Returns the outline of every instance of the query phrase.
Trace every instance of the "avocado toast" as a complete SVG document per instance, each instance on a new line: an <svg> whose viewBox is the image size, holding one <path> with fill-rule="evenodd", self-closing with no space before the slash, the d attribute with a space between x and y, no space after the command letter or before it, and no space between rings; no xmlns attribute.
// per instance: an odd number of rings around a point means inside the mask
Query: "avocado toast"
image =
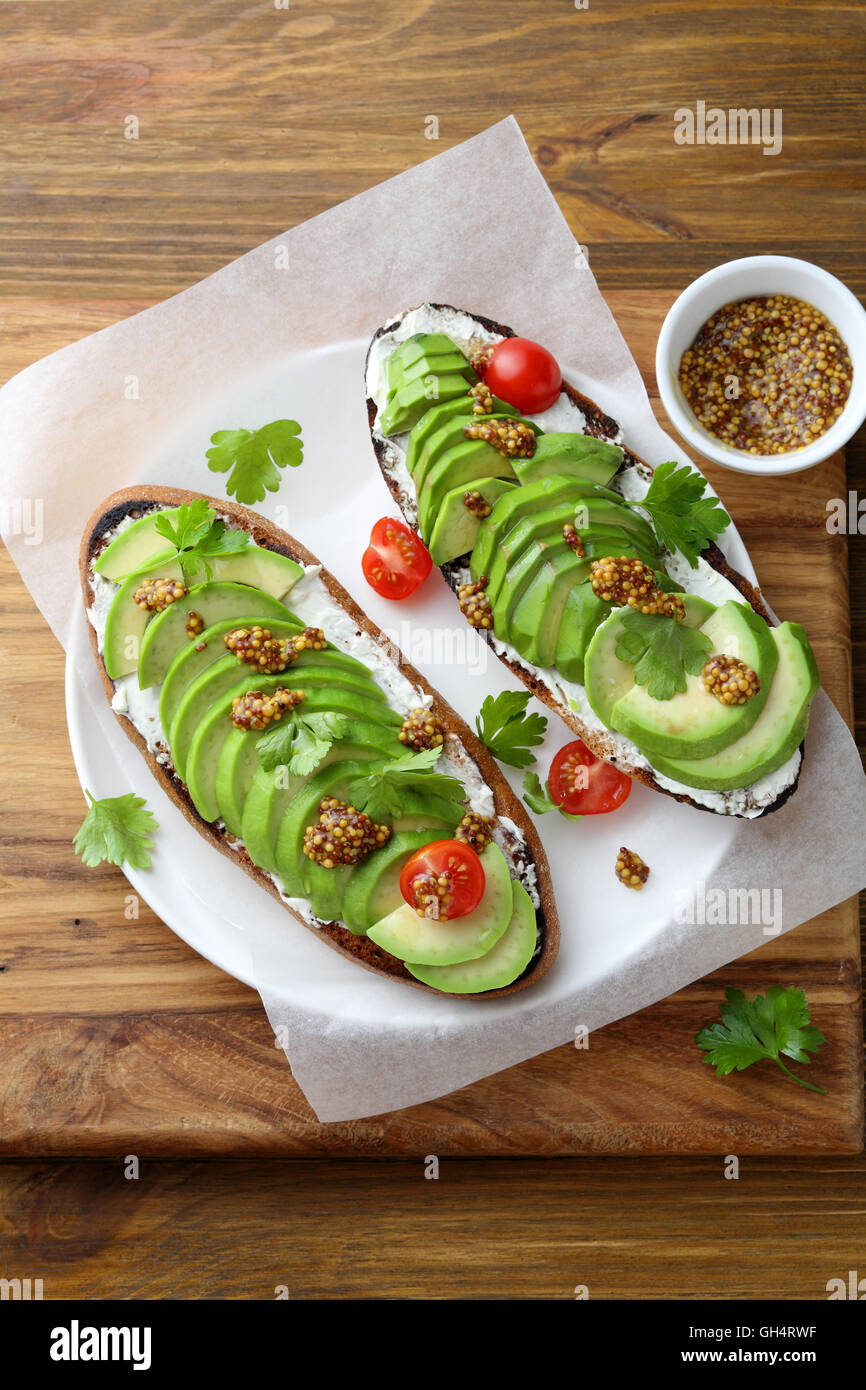
<svg viewBox="0 0 866 1390"><path fill-rule="evenodd" d="M648 504L653 492L671 482L672 463L654 469L625 447L618 423L563 380L546 406L531 412L516 392L512 403L484 380L499 344L516 338L511 328L446 305L424 303L377 329L367 354L365 385L371 439L385 480L406 521L428 546L471 624L478 628L501 660L599 756L649 787L701 809L751 819L777 809L797 788L810 705L819 681L813 654L802 628L789 622L773 628L759 591L729 565L713 540L703 539L693 560L672 545ZM674 483L695 479L694 497L705 490L701 476L683 468ZM694 511L705 516L715 499L701 498Z"/></svg>
<svg viewBox="0 0 866 1390"><path fill-rule="evenodd" d="M546 857L531 822L485 747L302 545L245 507L176 489L142 486L113 494L98 508L84 532L79 569L92 644L107 695L126 733L141 751L162 787L197 829L331 946L369 969L429 991L485 999L523 989L546 974L557 954L559 928ZM436 843L456 841L483 868L481 899L472 911L435 921L410 906L401 890L401 874L412 857ZM183 548L166 544L195 506L228 537L197 573ZM281 763L264 755L265 740L298 716L304 755ZM425 766L415 775L403 771L413 756ZM369 816L349 802L369 796Z"/></svg>

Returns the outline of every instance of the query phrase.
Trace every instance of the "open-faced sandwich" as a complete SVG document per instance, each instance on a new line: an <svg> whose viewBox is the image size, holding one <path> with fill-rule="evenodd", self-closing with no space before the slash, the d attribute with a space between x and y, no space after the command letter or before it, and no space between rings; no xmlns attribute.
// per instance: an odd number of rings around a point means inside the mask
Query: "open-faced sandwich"
<svg viewBox="0 0 866 1390"><path fill-rule="evenodd" d="M551 353L502 325L443 304L414 307L378 329L369 348L366 367L367 410L374 448L387 483L407 522L421 538L457 596L461 610L511 670L572 729L594 754L655 790L715 813L753 818L778 808L797 787L811 702L819 682L814 657L802 627L788 622L773 627L758 590L730 567L714 541L730 521L696 469L664 462L654 469L627 449L617 423L565 381Z"/></svg>
<svg viewBox="0 0 866 1390"><path fill-rule="evenodd" d="M467 726L395 649L305 548L245 507L169 488L143 486L109 496L88 523L81 549L81 579L94 650L108 697L122 725L167 793L197 829L271 892L301 922L362 966L437 992L485 998L524 989L549 970L558 949L558 922L546 858L532 824L490 755Z"/></svg>

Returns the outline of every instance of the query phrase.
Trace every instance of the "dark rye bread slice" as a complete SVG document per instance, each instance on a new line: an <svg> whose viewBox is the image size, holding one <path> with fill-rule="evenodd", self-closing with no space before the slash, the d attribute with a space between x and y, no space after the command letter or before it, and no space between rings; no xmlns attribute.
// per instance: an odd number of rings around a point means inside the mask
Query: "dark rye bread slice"
<svg viewBox="0 0 866 1390"><path fill-rule="evenodd" d="M320 576L331 598L351 617L356 626L380 647L398 671L432 698L432 709L449 735L454 735L470 758L474 760L493 794L496 813L510 819L524 835L525 851L512 835L509 846L517 864L534 865L540 905L535 914L540 945L523 975L510 986L480 994L447 996L462 999L487 999L522 991L545 975L555 960L559 945L559 922L546 855L534 827L491 755L468 726L375 626L328 571L322 568ZM416 981L401 962L364 937L355 936L335 921L314 927L286 904L270 877L255 866L244 849L230 847L238 843L227 831L201 819L184 784L176 775L168 757L164 766L150 750L130 719L116 711L121 726L144 757L157 781L195 829L269 892L300 923L341 953L374 973L385 974L431 994L443 994ZM85 607L92 607L91 565L105 546L105 534L127 517L137 518L158 507L174 507L202 496L232 526L247 530L257 544L306 565L319 565L319 561L298 541L246 507L185 490L144 485L115 492L98 507L85 528L78 562ZM104 667L94 627L88 623L92 646L107 697L111 700L115 686Z"/></svg>
<svg viewBox="0 0 866 1390"><path fill-rule="evenodd" d="M661 786L650 770L629 764L618 754L614 740L604 733L587 728L573 711L555 697L545 684L523 665L497 653L499 659L599 757L621 767L629 776L656 791L711 814L742 816L743 812L733 809L719 811L704 805L685 794L676 793ZM711 543L702 553L702 559L730 582L758 614L772 622L759 589L730 565L718 547ZM610 439L619 433L620 425L595 403L563 379L562 389L585 416L584 432L595 437ZM407 498L387 466L388 441L374 431L378 410L375 401L367 396L367 416L374 450L386 484L409 525L417 531L411 511L407 511ZM464 313L489 333L505 338L516 336L514 329L481 315L446 304L430 303L432 309ZM797 789L805 746L800 744L801 762L795 778L772 802L761 809L758 815L765 815L780 808ZM623 459L618 472L635 465L648 480L652 475L653 467L623 445ZM456 595L459 573L465 562L455 561L439 568ZM367 352L365 375L371 349L376 340L398 328L404 315L381 326L374 334ZM489 631L480 630L493 651Z"/></svg>

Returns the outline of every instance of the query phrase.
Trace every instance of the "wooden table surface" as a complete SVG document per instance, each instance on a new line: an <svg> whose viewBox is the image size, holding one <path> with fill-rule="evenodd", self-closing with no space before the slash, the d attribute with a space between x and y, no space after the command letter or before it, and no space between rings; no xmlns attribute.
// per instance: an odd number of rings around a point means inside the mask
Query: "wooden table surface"
<svg viewBox="0 0 866 1390"><path fill-rule="evenodd" d="M515 111L531 148L623 323L656 314L659 290L671 298L694 275L729 256L769 250L809 256L866 293L862 235L863 20L857 10L829 4L777 10L751 4L634 6L623 0L599 0L587 10L530 0L510 11L492 3L313 4L292 0L289 10L223 0L198 8L159 2L123 8L68 0L63 7L7 3L0 11L4 58L0 74L0 369L3 379L41 352L192 282L250 246ZM0 1272L44 1275L47 1295L269 1297L276 1282L289 1282L294 1296L568 1297L575 1283L588 1283L593 1297L687 1296L824 1297L825 1280L852 1267L862 1246L866 1163L861 1159L744 1159L739 1183L724 1182L721 1158L445 1162L439 1184L422 1182L423 1149L411 1163L154 1164L144 1161L139 1183L123 1181L117 1149L110 1164L7 1163L1 1172ZM45 784L18 755L6 776L3 874L23 864L34 928L46 913L65 922L73 962L91 944L109 950L91 894L120 891L123 881L102 870L73 906L66 881L76 783L67 757L52 767L52 826L38 845L26 833L28 809L45 798ZM123 1093L125 1044L145 1045L153 1089L140 1100L148 1133L159 1133L160 1033L132 1022L114 1043L115 1071L102 1077L100 1039L82 1030L76 1068L44 1077L52 1107L91 1069L94 1130ZM674 110L701 100L720 107L763 105L784 112L784 151L775 159L750 146L679 147L672 140ZM865 716L862 537L850 543L858 731ZM32 676L14 720L17 754L63 727L61 709L34 711ZM213 1085L223 1057L244 1057L251 1035L241 1026L212 1039ZM232 1000L238 987L198 961L183 980ZM161 982L165 957L186 949L157 933L143 948ZM760 570L780 525L769 505L762 540L746 531ZM5 562L3 608L27 635L27 606L15 600ZM848 451L848 486L866 488L862 443ZM41 633L46 677L58 691L59 654ZM439 143L424 139L430 114L439 118ZM837 495L841 476L828 464L827 497ZM797 584L778 606L796 617Z"/></svg>

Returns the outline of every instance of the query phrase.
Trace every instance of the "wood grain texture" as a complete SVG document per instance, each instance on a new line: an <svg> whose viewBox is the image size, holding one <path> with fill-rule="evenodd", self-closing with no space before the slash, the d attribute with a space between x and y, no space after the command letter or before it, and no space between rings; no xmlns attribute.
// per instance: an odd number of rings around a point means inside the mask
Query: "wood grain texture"
<svg viewBox="0 0 866 1390"><path fill-rule="evenodd" d="M287 12L259 0L109 5L103 0L7 4L0 11L0 380L41 355L191 283L280 231L515 112L536 158L628 334L650 346L665 308L690 278L727 257L771 250L811 257L864 293L864 11L832 0L772 6L741 0L592 1L585 12L562 0L461 4L454 0L293 0ZM188 1106L196 1153L272 1153L275 1131L289 1154L306 1122L254 996L197 958L144 909L138 923L123 921L124 880L107 868L85 876L69 858L69 839L83 811L58 710L35 697L62 688L62 656L3 557L0 569L2 656L33 640L39 671L4 676L0 715L9 745L0 840L0 1010L11 1041L0 1068L0 1125L7 1153L79 1152L112 1155L114 1163L0 1165L0 1272L46 1276L46 1296L271 1298L274 1283L288 1282L293 1297L570 1297L575 1282L588 1282L593 1297L824 1297L825 1280L863 1263L866 1159L748 1159L738 1183L721 1183L718 1158L446 1162L438 1185L419 1176L430 1122L407 1112L415 1163L145 1163L139 1184L122 1182L118 1160L134 1135L151 1153L177 1152L175 1116ZM821 568L814 599L792 565L775 489L725 475L719 487L744 529L773 605L812 625L825 683L844 702L850 655L844 639L844 547L820 537L826 497L839 495L839 463L780 485ZM664 1042L712 1014L724 983L788 982L784 941L641 1015L639 1042L620 1024L598 1036L599 1055L564 1049L528 1064L540 1098L550 1089L578 1120L585 1144L597 1117L580 1106L587 1073L617 1046L620 1082L606 1113L621 1113ZM731 1132L760 1143L793 1090L756 1074L717 1083L680 1042L675 1061L690 1094L654 1125L664 1094L650 1087L646 1131L633 1144L671 1144L713 1105L721 1153ZM672 113L694 103L783 107L784 154L772 159L753 147L675 148ZM835 1023L853 1017L835 986L851 927L845 908L797 931L823 1015L833 997L834 1037L824 1054L832 1071L841 1059ZM856 731L866 747L866 544L857 536L850 543ZM496 1105L485 1082L474 1105L478 1133L495 1148ZM848 450L848 484L866 497L866 446L861 435ZM338 1152L385 1154L382 1139L346 1126ZM574 1143L570 1125L551 1127L540 1112L521 1117L550 1145ZM448 1126L465 1114L466 1093L449 1099ZM424 140L426 115L438 115L440 141ZM48 794L53 810L48 827L32 817ZM140 120L138 141L123 138L128 114ZM638 361L651 382L652 353L642 347ZM857 1125L836 1112L849 1140Z"/></svg>
<svg viewBox="0 0 866 1390"><path fill-rule="evenodd" d="M392 1115L343 1125L318 1126L275 1047L257 996L206 964L142 908L138 921L124 920L127 882L110 866L87 872L72 855L69 842L81 816L81 801L56 709L41 711L37 694L49 678L62 690L62 653L38 621L39 661L20 657L23 634L34 631L33 604L6 560L0 575L0 652L6 673L4 696L13 724L14 775L8 791L16 834L2 856L8 890L0 907L5 970L0 975L0 1036L13 1065L0 1134L0 1153L110 1155L130 1151L156 1156L338 1154L559 1154L582 1152L838 1152L861 1147L861 1050L857 930L854 904L843 905L759 952L593 1038L589 1053L566 1047L437 1102ZM839 457L796 480L756 480L714 469L711 478L743 530L771 605L812 632L823 684L850 718L850 670L844 539L826 534L825 498L844 491L844 464ZM812 1073L831 1093L819 1098L758 1071L726 1084L702 1066L693 1042L694 1031L713 1018L724 987L733 982L750 991L794 980L805 988L829 1040ZM610 301L640 362L646 363L667 302L664 294L612 293ZM100 306L48 302L34 312L30 339L12 332L11 342L44 346L99 324ZM55 808L49 841L41 813L42 789L50 778ZM13 325L33 307L0 301L0 316ZM106 304L103 321L125 305Z"/></svg>

